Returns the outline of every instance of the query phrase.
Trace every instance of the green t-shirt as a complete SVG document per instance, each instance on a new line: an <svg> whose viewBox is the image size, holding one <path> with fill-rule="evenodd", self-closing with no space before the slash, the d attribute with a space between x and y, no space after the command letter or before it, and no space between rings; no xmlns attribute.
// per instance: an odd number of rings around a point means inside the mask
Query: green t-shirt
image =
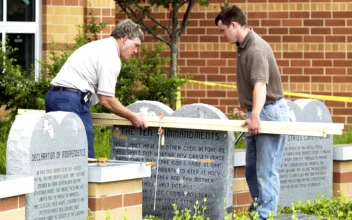
<svg viewBox="0 0 352 220"><path fill-rule="evenodd" d="M245 109L249 109L252 108L253 102L253 92L255 83L262 82L266 84L266 99L265 104L270 104L283 97L283 91L280 74L273 52L269 44L252 30L250 30L242 43L238 46L237 63L237 71L236 75L240 106Z"/></svg>

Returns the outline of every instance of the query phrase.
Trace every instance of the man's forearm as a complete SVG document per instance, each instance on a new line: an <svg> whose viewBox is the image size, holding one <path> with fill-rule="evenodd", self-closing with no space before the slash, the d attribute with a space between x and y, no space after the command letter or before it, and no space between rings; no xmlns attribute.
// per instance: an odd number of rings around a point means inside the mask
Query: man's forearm
<svg viewBox="0 0 352 220"><path fill-rule="evenodd" d="M265 103L266 97L266 84L261 82L259 82L255 84L253 92L253 98L252 113L253 115L258 116L262 110Z"/></svg>
<svg viewBox="0 0 352 220"><path fill-rule="evenodd" d="M129 110L124 106L114 97L105 96L99 95L100 104L112 113L119 116L127 119L131 121L135 119L135 114Z"/></svg>

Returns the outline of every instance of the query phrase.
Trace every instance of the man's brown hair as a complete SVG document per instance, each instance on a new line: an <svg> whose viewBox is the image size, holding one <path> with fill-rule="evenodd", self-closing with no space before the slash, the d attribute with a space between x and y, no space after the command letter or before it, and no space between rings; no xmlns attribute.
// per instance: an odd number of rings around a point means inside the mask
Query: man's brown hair
<svg viewBox="0 0 352 220"><path fill-rule="evenodd" d="M218 23L221 19L222 24L228 26L230 25L232 21L239 23L242 26L246 26L248 25L247 21L247 17L245 13L238 7L234 5L234 6L227 7L223 8L221 12L219 13L215 19L215 24L218 25Z"/></svg>

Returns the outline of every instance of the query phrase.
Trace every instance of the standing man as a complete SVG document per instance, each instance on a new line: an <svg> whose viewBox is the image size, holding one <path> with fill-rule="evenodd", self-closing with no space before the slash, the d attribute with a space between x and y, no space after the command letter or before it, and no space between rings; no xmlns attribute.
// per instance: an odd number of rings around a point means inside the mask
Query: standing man
<svg viewBox="0 0 352 220"><path fill-rule="evenodd" d="M265 219L269 216L269 212L276 214L278 203L280 186L279 175L283 153L285 139L285 135L260 134L260 125L261 121L288 121L288 107L285 100L281 83L280 74L273 52L269 44L248 27L247 18L244 12L236 6L232 6L223 9L215 19L215 23L218 27L222 35L232 44L236 44L238 48L237 55L237 71L236 75L240 106L247 110L247 118L243 126L248 125L248 132L246 135L246 179L253 201L249 207L249 211L257 210L260 213L260 219ZM258 205L254 207L255 199Z"/></svg>
<svg viewBox="0 0 352 220"><path fill-rule="evenodd" d="M115 87L121 68L121 60L127 60L137 53L139 47L144 39L144 35L139 25L135 24L132 20L127 19L118 23L108 39L107 38L91 42L77 49L67 60L57 75L51 82L51 87L46 96L45 104L47 112L56 111L64 111L76 113L81 119L85 127L88 141L88 158L94 158L94 135L90 107L100 102L100 104L112 113L130 120L135 127L144 128L148 128L141 113L133 113L121 104L115 97Z"/></svg>

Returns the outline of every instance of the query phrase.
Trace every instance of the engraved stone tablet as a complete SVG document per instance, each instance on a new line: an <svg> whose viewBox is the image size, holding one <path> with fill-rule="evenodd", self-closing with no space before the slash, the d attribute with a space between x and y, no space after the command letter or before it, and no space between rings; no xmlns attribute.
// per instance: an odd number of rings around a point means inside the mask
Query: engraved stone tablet
<svg viewBox="0 0 352 220"><path fill-rule="evenodd" d="M280 180L281 184L279 204L281 206L291 206L292 202L300 200L304 202L307 200L314 200L314 195L321 195L325 194L327 197L331 197L332 182L333 148L333 138L331 134L326 137L298 136L288 135L286 140L283 159L280 174ZM332 119L328 109L322 102L316 100L302 99L294 102L288 101L288 104L290 108L290 120L300 122L332 123ZM294 111L294 117L292 114Z"/></svg>
<svg viewBox="0 0 352 220"><path fill-rule="evenodd" d="M154 196L157 171L157 167L153 167L152 172L152 178L143 178L143 215L153 215L162 217L164 219L172 219L173 215L173 211L172 204L177 204L180 210L186 208L193 210L193 206L197 200L203 205L203 198L207 198L206 206L207 206L206 216L212 219L223 219L225 206L230 214L232 210L232 197L233 173L234 163L233 158L234 147L233 143L234 139L233 132L205 130L175 129L164 128L165 143L160 149L160 158L158 171L156 205L154 211ZM113 159L123 160L144 161L157 161L159 136L157 134L158 128L149 128L145 130L141 130L126 126L114 126L112 144L111 155ZM227 120L226 116L219 110L211 106L203 104L195 104L185 106L172 113L163 111L166 116L177 117L185 117L192 121L192 118L202 118ZM159 115L163 108L149 107L149 109L154 109L155 115ZM140 103L138 109L134 105L127 107L136 112L143 107Z"/></svg>
<svg viewBox="0 0 352 220"><path fill-rule="evenodd" d="M54 112L45 114L26 114L17 117L10 131L7 144L7 174L34 176L34 192L26 196L26 220L55 219L85 220L88 213L88 187L87 142L86 134L83 123L76 114L64 112Z"/></svg>

